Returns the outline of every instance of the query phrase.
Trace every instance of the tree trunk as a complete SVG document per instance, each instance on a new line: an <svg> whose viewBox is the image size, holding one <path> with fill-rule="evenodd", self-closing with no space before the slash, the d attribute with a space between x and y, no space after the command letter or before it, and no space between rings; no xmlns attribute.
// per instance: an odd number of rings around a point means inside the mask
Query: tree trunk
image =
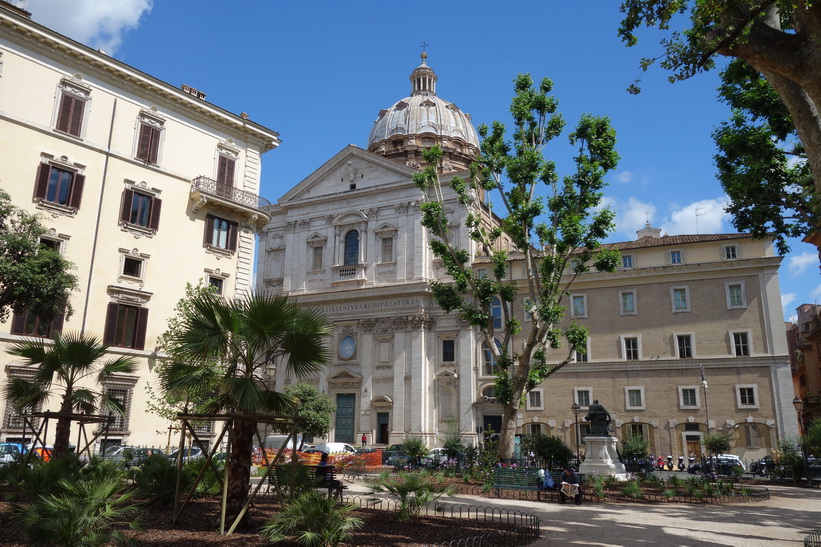
<svg viewBox="0 0 821 547"><path fill-rule="evenodd" d="M232 522L240 512L247 499L250 485L250 470L253 447L253 438L256 424L253 420L237 418L233 422L233 434L230 458L228 465L229 481L228 485L226 515L227 522Z"/></svg>
<svg viewBox="0 0 821 547"><path fill-rule="evenodd" d="M53 453L54 457L68 452L70 444L71 422L71 418L62 416L57 420ZM70 414L72 410L70 403L71 391L67 391L63 398L60 410L60 414Z"/></svg>
<svg viewBox="0 0 821 547"><path fill-rule="evenodd" d="M498 449L498 453L501 460L506 461L512 460L514 456L514 444L516 429L516 416L518 412L518 404L519 398L514 398L513 403L503 405L503 412L501 429Z"/></svg>

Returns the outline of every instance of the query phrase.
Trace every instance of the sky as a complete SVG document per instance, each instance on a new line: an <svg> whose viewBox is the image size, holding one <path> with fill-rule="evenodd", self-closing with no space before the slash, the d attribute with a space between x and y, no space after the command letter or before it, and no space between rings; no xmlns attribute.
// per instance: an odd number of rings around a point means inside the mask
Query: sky
<svg viewBox="0 0 821 547"><path fill-rule="evenodd" d="M672 85L659 67L644 73L639 68L640 59L660 55L659 32L642 31L638 47L628 48L618 39L619 1L599 0L572 2L522 0L420 3L352 2L273 2L266 0L235 2L160 0L29 0L25 7L36 21L175 86L186 84L206 93L206 100L234 113L246 112L254 121L280 133L282 145L263 156L261 195L273 203L350 143L366 149L369 133L379 111L410 95L410 72L420 64L421 44L426 44L427 64L438 73L437 94L471 115L474 123L508 122L515 75L528 72L537 80L549 76L568 128L544 153L557 163L561 177L571 173L573 151L565 138L584 113L608 116L617 133L620 166L609 175L605 201L616 211L616 231L607 241L632 240L647 221L671 235L736 232L723 208L727 199L716 177L712 130L728 117L729 109L717 100L718 70ZM815 248L795 239L779 270L784 318L789 321L799 304L821 302L821 280ZM625 88L639 77L643 93L630 96Z"/></svg>

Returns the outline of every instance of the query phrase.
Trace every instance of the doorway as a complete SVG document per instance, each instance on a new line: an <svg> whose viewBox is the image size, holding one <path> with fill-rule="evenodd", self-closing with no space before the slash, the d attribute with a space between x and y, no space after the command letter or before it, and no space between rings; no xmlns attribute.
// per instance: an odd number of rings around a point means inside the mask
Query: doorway
<svg viewBox="0 0 821 547"><path fill-rule="evenodd" d="M376 444L389 444L389 412L377 412L377 435Z"/></svg>
<svg viewBox="0 0 821 547"><path fill-rule="evenodd" d="M356 394L337 394L336 399L335 441L355 444L354 434L356 417L355 412Z"/></svg>

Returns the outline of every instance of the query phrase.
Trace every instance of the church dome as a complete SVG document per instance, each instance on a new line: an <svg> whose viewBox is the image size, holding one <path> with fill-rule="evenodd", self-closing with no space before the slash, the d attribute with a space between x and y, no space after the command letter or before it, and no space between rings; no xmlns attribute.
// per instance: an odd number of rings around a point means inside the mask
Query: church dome
<svg viewBox="0 0 821 547"><path fill-rule="evenodd" d="M469 114L461 111L455 104L442 99L436 95L437 74L426 64L427 53L422 52L422 64L411 73L412 92L410 96L399 101L389 108L381 110L371 131L368 143L368 150L409 166L420 169L424 167L424 162L421 151L437 144L443 149L443 171L462 171L467 169L471 162L479 154L479 140Z"/></svg>

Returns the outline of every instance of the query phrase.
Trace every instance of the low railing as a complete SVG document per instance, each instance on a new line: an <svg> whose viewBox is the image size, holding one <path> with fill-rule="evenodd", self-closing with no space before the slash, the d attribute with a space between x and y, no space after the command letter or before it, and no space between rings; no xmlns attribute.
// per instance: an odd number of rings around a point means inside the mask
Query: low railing
<svg viewBox="0 0 821 547"><path fill-rule="evenodd" d="M223 198L235 203L252 208L260 209L272 205L269 201L256 194L239 189L227 184L218 182L205 176L199 176L192 181L192 191L199 191Z"/></svg>
<svg viewBox="0 0 821 547"><path fill-rule="evenodd" d="M365 264L355 264L351 265L333 266L333 281L361 281L365 279Z"/></svg>

